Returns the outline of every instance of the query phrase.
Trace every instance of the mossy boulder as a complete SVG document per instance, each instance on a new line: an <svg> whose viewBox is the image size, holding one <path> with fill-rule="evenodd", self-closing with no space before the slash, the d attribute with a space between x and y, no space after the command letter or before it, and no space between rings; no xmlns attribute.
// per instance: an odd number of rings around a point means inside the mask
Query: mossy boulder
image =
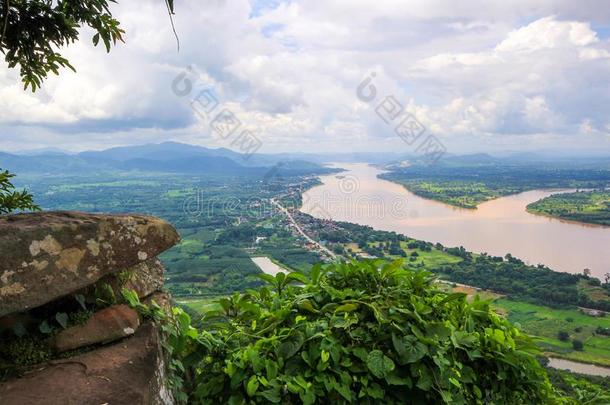
<svg viewBox="0 0 610 405"><path fill-rule="evenodd" d="M44 304L93 284L106 275L130 269L153 258L179 241L179 235L169 223L158 218L141 215L113 215L95 214L66 211L19 214L0 217L0 251L2 258L0 262L0 317L15 312L25 311ZM153 262L153 274L159 274L157 262Z"/></svg>

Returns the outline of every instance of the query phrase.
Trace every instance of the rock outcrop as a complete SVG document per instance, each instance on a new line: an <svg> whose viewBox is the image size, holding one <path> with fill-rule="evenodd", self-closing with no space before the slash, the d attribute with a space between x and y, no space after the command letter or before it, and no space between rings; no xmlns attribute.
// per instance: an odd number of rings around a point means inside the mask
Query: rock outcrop
<svg viewBox="0 0 610 405"><path fill-rule="evenodd" d="M0 382L0 404L46 403L51 404L168 404L174 402L165 386L165 361L160 343L159 328L145 319L123 302L121 292L125 289L135 292L144 304L156 303L169 311L169 296L162 291L164 267L156 256L179 241L179 236L171 225L158 218L140 215L108 215L73 212L41 212L0 217L0 367L15 361L15 367L24 376ZM26 356L25 361L10 358L14 351L1 346L19 347L23 338L40 353ZM51 359L33 366L30 359Z"/></svg>
<svg viewBox="0 0 610 405"><path fill-rule="evenodd" d="M172 404L172 398L165 385L165 362L159 340L158 329L150 323L144 325L131 337L105 347L66 359L59 359L37 367L36 371L0 384L0 403L4 405L23 405L36 404L59 405L101 405Z"/></svg>
<svg viewBox="0 0 610 405"><path fill-rule="evenodd" d="M0 217L0 252L2 256L0 263L0 316L36 307L92 284L105 275L128 269L153 257L175 244L180 238L171 224L157 218L137 215L105 215L74 212L41 212Z"/></svg>
<svg viewBox="0 0 610 405"><path fill-rule="evenodd" d="M75 325L59 332L52 340L52 346L57 352L62 352L96 344L101 343L111 342L134 334L140 325L139 317L137 312L126 305L116 305L100 310L92 315L83 325Z"/></svg>

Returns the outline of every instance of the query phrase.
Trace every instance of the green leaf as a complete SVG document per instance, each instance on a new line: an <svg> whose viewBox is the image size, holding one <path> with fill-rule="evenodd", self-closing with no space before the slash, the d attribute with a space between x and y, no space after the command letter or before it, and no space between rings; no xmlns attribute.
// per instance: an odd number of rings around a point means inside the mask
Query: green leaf
<svg viewBox="0 0 610 405"><path fill-rule="evenodd" d="M123 297L130 307L135 308L137 308L140 303L140 301L138 295L135 291L126 289L125 288L121 290L121 293Z"/></svg>
<svg viewBox="0 0 610 405"><path fill-rule="evenodd" d="M340 395L348 401L352 402L352 393L349 386L343 384L336 381L333 381L332 386Z"/></svg>
<svg viewBox="0 0 610 405"><path fill-rule="evenodd" d="M257 277L261 279L267 283L271 285L275 285L275 281L276 281L275 277L269 274L263 273L259 274L256 274L256 278Z"/></svg>
<svg viewBox="0 0 610 405"><path fill-rule="evenodd" d="M310 300L303 300L298 304L299 308L300 308L312 313L316 313L319 312L313 305Z"/></svg>
<svg viewBox="0 0 610 405"><path fill-rule="evenodd" d="M359 308L359 304L355 303L348 303L341 305L336 308L335 309L334 313L341 312L351 312Z"/></svg>
<svg viewBox="0 0 610 405"><path fill-rule="evenodd" d="M85 298L82 294L76 294L74 297L82 308L83 310L87 310Z"/></svg>
<svg viewBox="0 0 610 405"><path fill-rule="evenodd" d="M330 357L330 353L324 350L322 350L321 355L321 359L322 363L327 363Z"/></svg>
<svg viewBox="0 0 610 405"><path fill-rule="evenodd" d="M402 386L406 386L410 388L412 386L412 382L410 378L407 376L402 377L397 375L394 373L389 373L385 378L387 383L391 385Z"/></svg>
<svg viewBox="0 0 610 405"><path fill-rule="evenodd" d="M39 331L44 334L49 334L53 331L52 330L47 321L45 319L39 326Z"/></svg>
<svg viewBox="0 0 610 405"><path fill-rule="evenodd" d="M265 364L267 379L272 380L276 378L278 373L278 368L277 363L273 360L266 360Z"/></svg>
<svg viewBox="0 0 610 405"><path fill-rule="evenodd" d="M394 362L388 357L384 355L382 351L378 350L374 350L369 353L367 360L367 366L374 375L379 378L384 378L390 371L394 370L395 366Z"/></svg>
<svg viewBox="0 0 610 405"><path fill-rule="evenodd" d="M287 279L290 280L295 280L305 284L309 283L309 279L304 275L300 273L296 272L292 272L287 275Z"/></svg>
<svg viewBox="0 0 610 405"><path fill-rule="evenodd" d="M416 385L418 388L424 391L429 391L432 386L433 382L431 374L426 366L422 365L418 368L418 372L419 376L418 381Z"/></svg>
<svg viewBox="0 0 610 405"><path fill-rule="evenodd" d="M56 320L63 329L66 329L68 325L68 322L69 318L67 314L62 312L61 313L57 313L55 317Z"/></svg>
<svg viewBox="0 0 610 405"><path fill-rule="evenodd" d="M398 354L399 362L402 365L416 362L425 356L428 352L427 346L423 344L415 339L401 338L392 333L392 341L394 348Z"/></svg>
<svg viewBox="0 0 610 405"><path fill-rule="evenodd" d="M246 388L247 393L250 397L254 396L260 384L256 375L252 375L248 381Z"/></svg>
<svg viewBox="0 0 610 405"><path fill-rule="evenodd" d="M274 387L260 392L261 397L262 396L270 402L273 403L277 403L281 402L281 396L279 387Z"/></svg>
<svg viewBox="0 0 610 405"><path fill-rule="evenodd" d="M456 300L465 299L467 296L467 294L459 292L457 293L452 293L450 294L439 303L439 305L440 305Z"/></svg>
<svg viewBox="0 0 610 405"><path fill-rule="evenodd" d="M474 333L469 333L465 331L456 331L451 334L451 339L454 345L458 347L473 347L478 341L478 336Z"/></svg>
<svg viewBox="0 0 610 405"><path fill-rule="evenodd" d="M297 332L282 342L279 347L278 353L284 360L288 359L296 354L301 348L304 342L304 338L303 333Z"/></svg>
<svg viewBox="0 0 610 405"><path fill-rule="evenodd" d="M357 348L353 348L352 351L353 355L355 356L364 362L366 362L368 357L368 354L365 348L359 347L355 347Z"/></svg>
<svg viewBox="0 0 610 405"><path fill-rule="evenodd" d="M503 344L505 340L505 332L499 329L494 329L493 332L493 337L499 344Z"/></svg>
<svg viewBox="0 0 610 405"><path fill-rule="evenodd" d="M23 337L27 335L27 330L23 324L22 322L17 322L13 327L13 333L15 333L15 335L19 337Z"/></svg>
<svg viewBox="0 0 610 405"><path fill-rule="evenodd" d="M451 329L447 327L447 326L440 322L432 322L426 326L426 332L427 336L431 337L433 336L441 340L447 339L451 333Z"/></svg>
<svg viewBox="0 0 610 405"><path fill-rule="evenodd" d="M299 396L304 405L310 405L315 403L315 395L312 390L306 390L304 391L299 393Z"/></svg>

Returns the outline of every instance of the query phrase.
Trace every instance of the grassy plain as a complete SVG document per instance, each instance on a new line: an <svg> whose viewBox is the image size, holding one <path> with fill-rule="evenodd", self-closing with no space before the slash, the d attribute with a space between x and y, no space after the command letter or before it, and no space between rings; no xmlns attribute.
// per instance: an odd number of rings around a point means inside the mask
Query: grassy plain
<svg viewBox="0 0 610 405"><path fill-rule="evenodd" d="M602 317L595 317L582 313L579 309L572 307L561 309L553 308L502 298L494 301L493 305L502 313L506 315L511 322L519 324L523 331L536 337L539 345L543 351L549 355L581 362L592 363L604 366L610 366L610 337L594 333L597 327L610 328L610 316ZM572 343L575 338L585 343L582 351L573 350ZM569 336L568 341L562 341L557 337L560 331L568 332Z"/></svg>
<svg viewBox="0 0 610 405"><path fill-rule="evenodd" d="M204 298L192 297L182 297L176 300L176 303L187 307L197 313L202 314L209 311L221 309L220 305L215 301L222 297L208 297Z"/></svg>
<svg viewBox="0 0 610 405"><path fill-rule="evenodd" d="M527 210L532 213L541 214L568 220L610 226L610 191L580 191L580 192L557 194L545 198L528 205Z"/></svg>
<svg viewBox="0 0 610 405"><path fill-rule="evenodd" d="M500 160L489 157L463 160L447 158L433 166L415 164L408 167L394 167L379 177L401 184L413 193L422 197L439 201L458 207L473 209L480 203L503 196L536 189L569 188L602 188L610 185L610 169L606 163L597 165L562 163L535 162L527 164Z"/></svg>

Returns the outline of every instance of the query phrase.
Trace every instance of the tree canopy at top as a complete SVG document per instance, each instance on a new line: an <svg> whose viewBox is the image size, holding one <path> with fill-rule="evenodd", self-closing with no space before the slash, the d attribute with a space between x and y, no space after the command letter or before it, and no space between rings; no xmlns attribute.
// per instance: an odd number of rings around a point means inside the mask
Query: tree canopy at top
<svg viewBox="0 0 610 405"><path fill-rule="evenodd" d="M95 31L92 40L95 46L102 40L107 51L118 41L123 41L124 30L120 27L119 21L114 18L109 8L109 3L117 3L113 0L61 0L57 1L43 0L0 0L0 49L10 69L19 66L21 78L25 89L29 87L34 91L39 88L50 71L58 75L60 67L75 70L68 60L59 53L58 49L79 40L79 28L87 26ZM170 16L173 12L173 0L164 0Z"/></svg>

